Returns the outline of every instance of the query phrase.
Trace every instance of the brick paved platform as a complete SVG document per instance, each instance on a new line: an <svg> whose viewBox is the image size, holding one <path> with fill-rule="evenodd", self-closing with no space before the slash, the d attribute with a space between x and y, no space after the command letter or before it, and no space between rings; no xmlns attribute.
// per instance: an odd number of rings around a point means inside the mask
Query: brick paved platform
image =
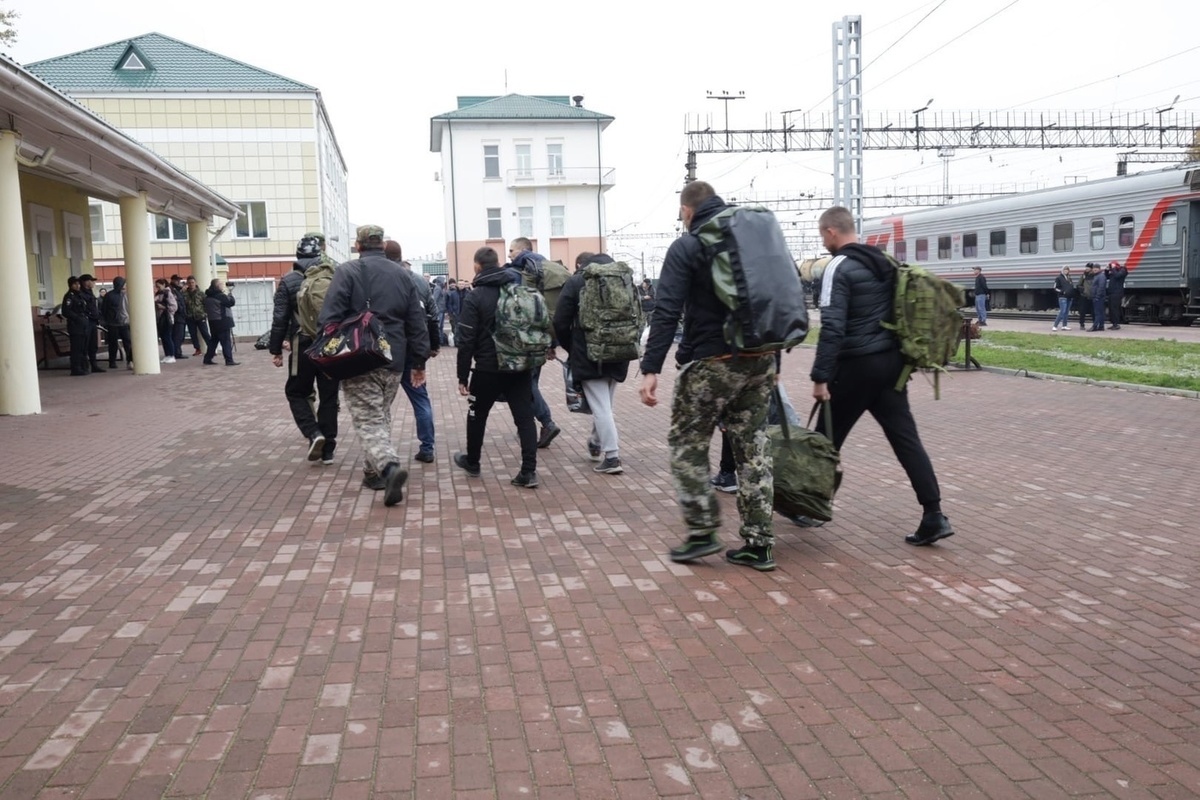
<svg viewBox="0 0 1200 800"><path fill-rule="evenodd" d="M0 420L0 798L649 798L668 796L712 798L1180 798L1200 796L1197 401L975 372L943 378L941 402L921 383L912 389L920 426L942 481L946 511L960 533L939 547L912 548L901 541L920 515L911 491L873 421L864 421L845 447L846 478L834 524L804 531L778 518L777 572L762 574L714 558L693 566L673 565L663 555L682 533L666 466L667 408L644 409L632 381L617 396L626 474L594 476L584 448L587 418L557 412L564 433L541 455L539 490L514 489L518 445L505 408L492 420L480 480L455 471L449 455L462 444L465 404L454 392L451 358L435 360L431 371L439 438L435 465L413 464L408 497L392 510L359 485L360 449L349 433L334 467L311 466L284 405L282 372L244 344L239 368L201 367L198 358L165 367L163 376L42 374L44 415ZM811 350L798 350L786 359L785 384L802 408ZM416 452L410 415L401 395L396 431L403 453ZM561 406L561 380L551 369L543 380L552 401ZM733 498L722 496L728 541L735 537Z"/></svg>

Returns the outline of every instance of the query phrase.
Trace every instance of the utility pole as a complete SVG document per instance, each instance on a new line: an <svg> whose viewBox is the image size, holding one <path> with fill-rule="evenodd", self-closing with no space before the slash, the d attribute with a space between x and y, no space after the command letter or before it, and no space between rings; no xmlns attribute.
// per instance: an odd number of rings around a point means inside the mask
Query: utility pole
<svg viewBox="0 0 1200 800"><path fill-rule="evenodd" d="M719 100L724 102L724 109L726 137L726 147L730 146L728 106L729 101L734 100L745 99L745 91L740 91L736 94L731 94L722 89L720 94L715 94L711 91L706 92L708 99Z"/></svg>

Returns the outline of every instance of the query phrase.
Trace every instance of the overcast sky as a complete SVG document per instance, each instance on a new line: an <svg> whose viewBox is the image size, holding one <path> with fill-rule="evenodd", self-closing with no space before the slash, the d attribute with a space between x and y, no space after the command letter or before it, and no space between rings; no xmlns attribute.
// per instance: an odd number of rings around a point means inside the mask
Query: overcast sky
<svg viewBox="0 0 1200 800"><path fill-rule="evenodd" d="M522 94L584 95L584 106L616 118L604 135L604 165L616 168L617 184L607 195L609 232L673 232L684 172L689 114L724 126L724 106L705 94L745 92L745 99L729 103L730 128L761 128L786 109L831 113L833 23L849 13L863 16L864 110L910 113L933 98L932 110L1140 110L1164 108L1179 94L1176 110L1200 111L1200 56L1194 0L1143 0L1131 6L1061 0L866 0L838 4L821 0L739 3L694 0L687 3L550 1L408 3L253 0L225 4L165 2L161 0L0 0L0 7L18 10L18 42L8 53L23 64L151 32L161 33L320 88L349 169L351 220L382 224L414 258L445 247L438 155L429 151L430 117L455 109L457 95ZM1105 177L1115 173L1116 150L959 151L950 166L950 185L1060 185L1068 176ZM727 196L832 191L832 154L700 155L697 174ZM944 166L934 152L868 153L864 160L866 190L941 189ZM617 244L612 249L654 247L652 242Z"/></svg>

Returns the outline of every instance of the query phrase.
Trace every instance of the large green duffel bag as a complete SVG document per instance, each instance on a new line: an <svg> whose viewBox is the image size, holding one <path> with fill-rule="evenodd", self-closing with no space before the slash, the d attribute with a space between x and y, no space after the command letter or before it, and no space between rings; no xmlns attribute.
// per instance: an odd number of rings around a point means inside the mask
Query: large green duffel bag
<svg viewBox="0 0 1200 800"><path fill-rule="evenodd" d="M788 423L786 415L781 415L781 424L767 427L773 455L774 500L772 505L776 511L790 518L802 515L821 521L830 521L832 517L832 502L840 481L838 452L830 439L814 430L796 427ZM830 404L821 402L826 431L832 431ZM817 410L815 405L808 422L810 426ZM782 406L783 402L777 395L776 400Z"/></svg>

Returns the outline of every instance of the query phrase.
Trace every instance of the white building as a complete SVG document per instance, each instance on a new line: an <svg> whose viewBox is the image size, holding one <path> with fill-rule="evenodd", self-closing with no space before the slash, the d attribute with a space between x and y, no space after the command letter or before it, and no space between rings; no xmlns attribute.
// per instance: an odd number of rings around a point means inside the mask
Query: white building
<svg viewBox="0 0 1200 800"><path fill-rule="evenodd" d="M522 236L531 240L536 251L571 267L578 253L604 251L606 220L604 193L615 184L614 169L604 166L602 133L615 118L582 108L582 97L509 95L498 97L458 97L458 109L431 119L431 151L441 153L442 167L439 173L444 192L447 267L450 277L471 277L474 251L483 245L495 248L503 264L507 255L507 242Z"/></svg>

